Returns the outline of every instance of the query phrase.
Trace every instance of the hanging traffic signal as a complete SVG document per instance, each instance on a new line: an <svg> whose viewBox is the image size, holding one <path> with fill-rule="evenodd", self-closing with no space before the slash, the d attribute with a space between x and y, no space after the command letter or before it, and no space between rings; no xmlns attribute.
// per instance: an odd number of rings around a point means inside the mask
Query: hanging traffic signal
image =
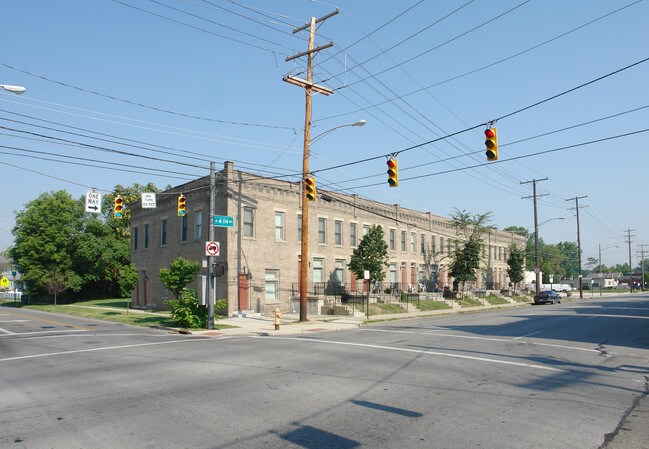
<svg viewBox="0 0 649 449"><path fill-rule="evenodd" d="M121 196L117 194L114 198L114 218L119 219L123 218L123 200Z"/></svg>
<svg viewBox="0 0 649 449"><path fill-rule="evenodd" d="M177 211L178 216L185 216L186 212L186 200L185 196L181 193L177 201L178 202Z"/></svg>
<svg viewBox="0 0 649 449"><path fill-rule="evenodd" d="M486 151L487 161L494 161L498 160L498 152L497 131L495 127L488 127L484 133L486 137L485 143L486 147Z"/></svg>
<svg viewBox="0 0 649 449"><path fill-rule="evenodd" d="M304 180L306 196L309 201L315 201L317 192L315 179L311 176L312 177L308 177Z"/></svg>
<svg viewBox="0 0 649 449"><path fill-rule="evenodd" d="M388 183L390 187L397 187L399 183L398 176L398 163L396 158L392 157L387 161L388 171L387 169L388 179Z"/></svg>

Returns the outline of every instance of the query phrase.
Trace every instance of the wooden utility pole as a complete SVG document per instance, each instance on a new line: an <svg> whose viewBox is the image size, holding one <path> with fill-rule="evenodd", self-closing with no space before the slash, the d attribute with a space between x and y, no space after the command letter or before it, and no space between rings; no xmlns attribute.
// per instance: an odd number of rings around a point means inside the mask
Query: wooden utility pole
<svg viewBox="0 0 649 449"><path fill-rule="evenodd" d="M534 210L534 231L535 263L535 294L538 295L540 291L540 267L538 237L538 224L537 201L538 197L549 195L547 194L537 194L536 187L536 183L538 182L547 180L547 177L542 179L534 179L530 181L521 182L520 184L525 184L532 183L533 187L533 196L522 197L522 199L533 198Z"/></svg>
<svg viewBox="0 0 649 449"><path fill-rule="evenodd" d="M300 298L300 322L308 321L307 316L307 276L309 263L308 246L309 231L308 226L308 213L309 203L304 186L304 181L309 175L310 132L311 128L312 104L312 92L328 95L334 92L331 89L313 84L313 78L312 67L314 54L323 49L333 46L333 42L316 48L314 48L316 23L322 22L338 13L337 11L318 19L312 17L310 23L293 30L294 34L309 28L310 32L307 51L286 58L286 62L303 56L307 57L307 80L287 75L283 78L284 81L304 88L306 101L303 152L302 177L302 218L301 245L299 282Z"/></svg>
<svg viewBox="0 0 649 449"><path fill-rule="evenodd" d="M581 256L582 256L580 240L580 232L579 209L579 199L587 198L587 196L576 197L567 199L564 201L575 201L576 218L577 230L578 257L578 278L580 295L580 299L584 298L583 297L582 272L582 263ZM570 211L574 208L569 208ZM581 206L584 207L589 207L587 206ZM592 290L592 284L591 287Z"/></svg>
<svg viewBox="0 0 649 449"><path fill-rule="evenodd" d="M649 251L645 250L645 247L649 245L645 244L639 244L640 249L638 252L640 257L641 269L641 281L640 285L641 291L645 291L645 281L644 283L645 275L645 254Z"/></svg>
<svg viewBox="0 0 649 449"><path fill-rule="evenodd" d="M632 237L636 236L630 233L636 230L632 229L628 229L624 232L626 232L626 242L628 245L628 249L629 267L630 271L629 276L629 282L631 285L632 281L632 265L631 244L632 242L631 237ZM629 287L632 291L633 286L629 285Z"/></svg>

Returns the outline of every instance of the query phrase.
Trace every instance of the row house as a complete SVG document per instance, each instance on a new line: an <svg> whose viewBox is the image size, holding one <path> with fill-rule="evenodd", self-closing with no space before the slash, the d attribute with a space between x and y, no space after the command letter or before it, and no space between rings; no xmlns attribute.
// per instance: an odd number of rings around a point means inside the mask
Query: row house
<svg viewBox="0 0 649 449"><path fill-rule="evenodd" d="M214 240L219 242L220 252L216 260L223 269L222 276L216 278L216 299L228 299L228 314L244 310L268 313L278 308L285 312L293 312L299 300L299 277L301 250L301 184L267 178L236 170L232 162L224 162L224 168L217 173L215 187L215 215L233 217L233 227L216 227ZM383 227L388 247L389 265L384 282L385 288L397 288L403 291L431 291L453 284L448 272L449 257L459 242L448 218L337 192L320 190L309 208L308 314L318 314L324 295L345 290L359 290L360 283L347 267L354 250L372 224ZM179 256L202 262L200 276L192 287L204 291L207 274L205 248L208 239L210 183L208 176L157 194L157 208L149 209L137 204L131 206L132 259L141 275L132 299L135 307L163 307L170 294L159 279L159 270ZM513 242L525 246L525 239L511 232L492 230L485 238L483 249L484 269L477 273L477 288L501 289L507 286L507 247ZM177 198L182 193L186 198L186 215L177 217Z"/></svg>

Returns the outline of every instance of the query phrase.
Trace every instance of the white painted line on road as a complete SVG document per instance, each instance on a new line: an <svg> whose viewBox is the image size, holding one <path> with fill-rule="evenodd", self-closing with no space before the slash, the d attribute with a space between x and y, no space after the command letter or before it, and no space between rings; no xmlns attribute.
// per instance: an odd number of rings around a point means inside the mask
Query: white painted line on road
<svg viewBox="0 0 649 449"><path fill-rule="evenodd" d="M14 332L1 328L0 327L0 332L1 332L6 335L13 335L14 333Z"/></svg>
<svg viewBox="0 0 649 449"><path fill-rule="evenodd" d="M515 341L515 339L509 339L490 337L481 337L440 333L434 332L426 332L420 334L427 335L438 336L462 339L469 339L487 341L492 341L508 343L514 343L528 345L544 346L564 349L568 349L588 352L599 353L600 351L596 349L584 348L545 343L522 341ZM383 332L390 333L395 332L400 333L403 331L397 331L378 329L361 329L362 331L369 332Z"/></svg>
<svg viewBox="0 0 649 449"><path fill-rule="evenodd" d="M23 332L17 333L6 331L10 333L9 334L9 335L16 336L28 335L49 334L61 333L78 332L87 332L86 330L82 329L62 329L60 330L37 331ZM0 335L0 338L5 336L7 335Z"/></svg>
<svg viewBox="0 0 649 449"><path fill-rule="evenodd" d="M45 357L65 355L109 350L134 348L139 347L187 342L205 341L206 340L190 339L184 339L182 340L174 340L163 342L156 342L126 345L122 345L98 348L93 348L87 349L56 352L13 357L0 359L1 362L20 360Z"/></svg>
<svg viewBox="0 0 649 449"><path fill-rule="evenodd" d="M6 323L25 322L29 322L32 320L1 320L0 323Z"/></svg>
<svg viewBox="0 0 649 449"><path fill-rule="evenodd" d="M542 332L538 331L522 336L516 337L513 339L514 341L517 340L532 336L540 333Z"/></svg>
<svg viewBox="0 0 649 449"><path fill-rule="evenodd" d="M591 316L585 319L587 320L594 319L594 318L598 318L598 316L594 315L596 316Z"/></svg>
<svg viewBox="0 0 649 449"><path fill-rule="evenodd" d="M480 361L490 363L509 365L541 370L560 372L567 372L564 370L540 365L502 360L480 357L457 354L439 352L406 348L400 348L388 346L349 342L333 341L307 338L291 337L281 337L277 336L267 337L254 336L251 338L267 338L316 343L360 347L384 350L388 350L421 354L453 358Z"/></svg>

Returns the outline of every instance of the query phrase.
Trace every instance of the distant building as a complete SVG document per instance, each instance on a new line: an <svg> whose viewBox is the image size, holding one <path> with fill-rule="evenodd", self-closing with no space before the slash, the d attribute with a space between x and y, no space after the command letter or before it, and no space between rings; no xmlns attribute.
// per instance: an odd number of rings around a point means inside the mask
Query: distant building
<svg viewBox="0 0 649 449"><path fill-rule="evenodd" d="M269 313L278 307L283 311L295 311L299 302L299 282L301 226L301 185L234 170L234 163L226 162L223 169L217 173L216 192L216 215L234 217L234 227L216 227L214 240L220 244L219 263L225 267L224 276L216 278L216 299L228 299L228 313L245 310ZM357 196L319 189L317 199L309 204L308 314L318 314L325 296L347 291L362 290L362 283L346 268L352 254L371 225L381 225L385 233L390 263L383 286L404 291L434 290L453 283L448 273L449 256L456 246L456 235L449 219L441 216L368 200ZM157 276L161 267L166 267L178 256L204 262L209 222L209 177L205 177L158 194L156 209L142 209L139 203L131 206L131 236L132 259L141 275L132 299L135 307L164 307L164 300L172 298ZM476 288L506 288L509 283L506 270L507 247L513 241L525 246L526 239L514 233L494 230L485 239L483 250L483 270L477 273L478 281ZM181 192L186 198L186 216L177 217L177 198ZM200 278L193 287L203 291L204 285ZM204 266L199 275L206 277L207 270Z"/></svg>

